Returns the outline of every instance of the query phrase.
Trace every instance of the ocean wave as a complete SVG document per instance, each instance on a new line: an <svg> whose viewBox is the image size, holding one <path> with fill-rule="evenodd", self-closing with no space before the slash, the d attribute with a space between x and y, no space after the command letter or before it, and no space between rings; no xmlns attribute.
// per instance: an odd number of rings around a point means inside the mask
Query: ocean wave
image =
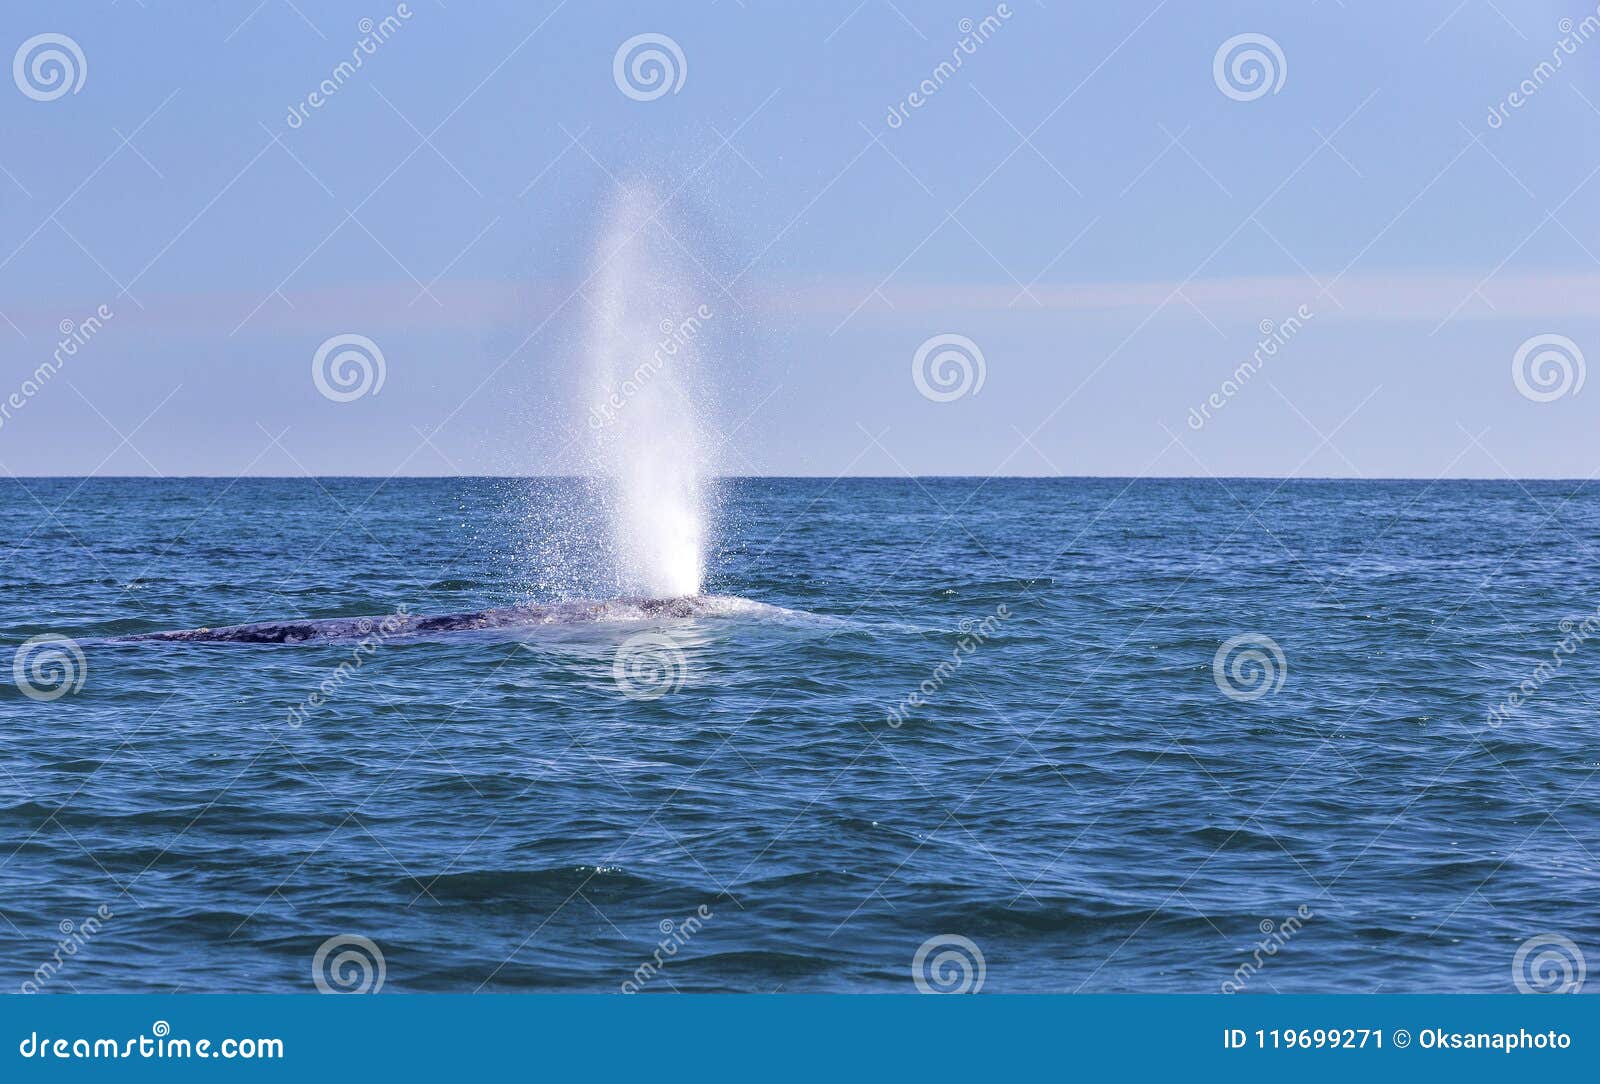
<svg viewBox="0 0 1600 1084"><path fill-rule="evenodd" d="M487 869L445 873L430 877L425 872L396 881L393 886L415 893L421 885L426 896L441 902L500 902L550 897L565 898L579 892L595 895L627 895L648 892L658 892L674 886L630 873L618 867L577 865L528 870L501 870Z"/></svg>

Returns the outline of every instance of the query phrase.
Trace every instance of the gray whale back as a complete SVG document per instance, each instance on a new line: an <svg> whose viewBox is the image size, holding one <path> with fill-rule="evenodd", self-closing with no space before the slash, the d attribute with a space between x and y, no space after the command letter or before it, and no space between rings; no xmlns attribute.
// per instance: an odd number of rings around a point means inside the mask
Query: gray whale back
<svg viewBox="0 0 1600 1084"><path fill-rule="evenodd" d="M226 626L136 634L116 638L117 642L157 641L176 642L277 644L361 640L370 637L386 638L556 625L781 611L776 607L730 596L700 596L665 599L626 598L543 604L521 604L509 607L433 616L412 615L403 610L384 616L272 621Z"/></svg>

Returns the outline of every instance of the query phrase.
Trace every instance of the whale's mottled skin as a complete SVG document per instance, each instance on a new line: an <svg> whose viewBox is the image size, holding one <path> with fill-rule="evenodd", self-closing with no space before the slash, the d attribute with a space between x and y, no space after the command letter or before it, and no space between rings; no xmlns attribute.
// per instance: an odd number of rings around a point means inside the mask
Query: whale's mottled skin
<svg viewBox="0 0 1600 1084"><path fill-rule="evenodd" d="M372 636L382 639L501 629L507 630L550 625L707 616L783 611L779 608L730 596L705 595L666 599L625 598L544 604L522 604L509 607L435 616L412 615L403 611L381 616L276 621L118 636L117 642L152 641L216 643L280 644L361 640Z"/></svg>

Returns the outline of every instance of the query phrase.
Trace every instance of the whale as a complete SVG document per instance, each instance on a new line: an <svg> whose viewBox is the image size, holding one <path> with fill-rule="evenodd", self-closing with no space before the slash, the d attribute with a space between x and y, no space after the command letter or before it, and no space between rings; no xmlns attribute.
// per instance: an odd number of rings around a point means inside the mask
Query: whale
<svg viewBox="0 0 1600 1084"><path fill-rule="evenodd" d="M117 637L110 642L172 642L229 644L295 644L434 636L485 631L529 629L544 626L746 615L781 615L791 613L783 608L733 596L699 595L673 598L630 597L550 603L522 603L506 607L428 616L410 614L403 607L388 615L285 620L134 634Z"/></svg>

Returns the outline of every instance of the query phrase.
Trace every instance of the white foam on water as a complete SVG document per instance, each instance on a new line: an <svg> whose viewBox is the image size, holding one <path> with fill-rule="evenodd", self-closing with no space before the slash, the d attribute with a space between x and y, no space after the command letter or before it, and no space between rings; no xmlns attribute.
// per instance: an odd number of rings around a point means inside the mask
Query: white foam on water
<svg viewBox="0 0 1600 1084"><path fill-rule="evenodd" d="M672 239L680 229L660 223L660 198L642 182L620 185L607 213L598 245L588 354L589 376L587 423L594 436L594 467L609 484L609 514L613 588L617 595L668 598L699 595L704 578L707 523L706 489L708 445L699 425L704 406L702 316L704 299L692 287L700 278Z"/></svg>
<svg viewBox="0 0 1600 1084"><path fill-rule="evenodd" d="M822 616L737 596L699 595L673 600L666 608L637 599L621 598L572 603L541 617L540 624L669 623L676 620L741 618L757 620L802 623L817 623L833 620Z"/></svg>

